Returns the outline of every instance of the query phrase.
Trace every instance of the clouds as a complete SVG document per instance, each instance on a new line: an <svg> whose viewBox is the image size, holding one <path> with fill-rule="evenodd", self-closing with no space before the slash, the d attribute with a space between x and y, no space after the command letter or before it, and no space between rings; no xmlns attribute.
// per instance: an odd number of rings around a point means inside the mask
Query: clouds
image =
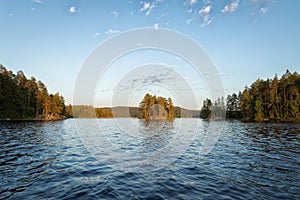
<svg viewBox="0 0 300 200"><path fill-rule="evenodd" d="M157 7L159 3L163 1L164 0L155 0L151 2L146 1L142 1L139 3L143 6L140 9L141 12L145 12L146 15L150 15L152 10Z"/></svg>
<svg viewBox="0 0 300 200"><path fill-rule="evenodd" d="M209 4L208 6L204 6L201 10L199 10L198 14L199 14L202 20L202 26L209 25L212 21L214 18L210 16L210 11L211 13L212 8Z"/></svg>
<svg viewBox="0 0 300 200"><path fill-rule="evenodd" d="M226 5L221 11L222 13L227 14L234 12L238 7L240 2L239 0L233 0L230 4Z"/></svg>
<svg viewBox="0 0 300 200"><path fill-rule="evenodd" d="M155 23L153 26L154 29L157 30L159 29L159 23Z"/></svg>
<svg viewBox="0 0 300 200"><path fill-rule="evenodd" d="M97 31L94 35L95 38L99 36L101 34L98 32Z"/></svg>
<svg viewBox="0 0 300 200"><path fill-rule="evenodd" d="M119 16L119 12L115 11L112 11L111 14L114 18L117 18Z"/></svg>
<svg viewBox="0 0 300 200"><path fill-rule="evenodd" d="M154 26L154 22L161 27L177 26L176 25L177 22L171 21L178 16L170 16L175 13L169 9L177 9L176 12L181 11L182 7L186 9L184 12L177 15L184 16L185 14L185 18L183 18L187 25L197 25L203 27L208 26L212 24L217 20L222 23L222 18L223 18L235 12L249 10L249 9L243 9L246 7L251 7L250 9L252 9L249 13L249 15L256 16L263 15L269 12L267 5L275 0L229 0L225 1L209 0L182 0L181 2L177 2L178 5L174 6L169 6L171 5L168 1L160 0L141 0L136 2L132 1L128 1L126 5L130 7L130 9L126 9L126 13L122 9L124 8L110 7L111 10L106 10L105 12L107 16L111 17L114 22L112 23L119 23L118 20L123 20L122 18L130 14L129 18L133 15L144 15L148 17L144 20L152 20L147 22L146 26L152 26L156 30L159 26ZM69 4L68 11L70 13L80 13L81 11L77 5ZM30 0L36 2L45 2L42 0ZM123 14L121 19L119 14ZM107 30L108 34L112 34ZM102 32L103 32L107 29L103 29Z"/></svg>
<svg viewBox="0 0 300 200"><path fill-rule="evenodd" d="M186 23L189 24L193 22L193 21L197 19L195 18L191 18L187 20Z"/></svg>
<svg viewBox="0 0 300 200"><path fill-rule="evenodd" d="M128 84L125 84L131 88L136 85L147 85L164 84L168 85L172 83L173 84L180 81L185 81L186 79L173 71L171 67L166 67L166 65L163 69L161 66L154 66L156 65L153 66L155 70L145 69L138 74L134 74L133 76L130 76L128 80L127 79Z"/></svg>
<svg viewBox="0 0 300 200"><path fill-rule="evenodd" d="M274 0L251 0L249 1L253 4L258 4L256 3L261 4L266 4L271 2Z"/></svg>
<svg viewBox="0 0 300 200"><path fill-rule="evenodd" d="M107 34L105 35L112 35L120 33L120 31L118 30L109 29L103 33Z"/></svg>
<svg viewBox="0 0 300 200"><path fill-rule="evenodd" d="M145 2L144 1L143 6L140 10L142 12L144 12L145 11L147 16L148 15L151 13L151 12L153 8L154 10L155 6L154 4L150 4L149 2Z"/></svg>
<svg viewBox="0 0 300 200"><path fill-rule="evenodd" d="M142 11L146 11L150 9L150 5L152 5L148 2L143 2L143 7L139 10Z"/></svg>
<svg viewBox="0 0 300 200"><path fill-rule="evenodd" d="M187 1L183 4L186 5L187 5L191 6L197 3L197 0L185 0Z"/></svg>
<svg viewBox="0 0 300 200"><path fill-rule="evenodd" d="M31 0L32 2L41 4L42 2L42 0Z"/></svg>
<svg viewBox="0 0 300 200"><path fill-rule="evenodd" d="M255 17L254 21L256 24L257 20L257 17L260 15L264 15L268 12L268 8L266 8L270 5L269 4L275 3L275 0L250 0L252 6L253 6L257 9L250 14L254 17Z"/></svg>
<svg viewBox="0 0 300 200"><path fill-rule="evenodd" d="M166 91L172 91L173 94L184 97L188 93L192 92L191 87L188 82L189 82L188 77L182 75L174 70L172 66L162 66L158 64L154 64L152 65L146 65L136 68L128 73L124 76L122 78L114 88L114 92L121 94L126 94L131 95L136 92L142 93L149 92L159 93L167 89Z"/></svg>
<svg viewBox="0 0 300 200"><path fill-rule="evenodd" d="M68 10L69 13L76 13L77 11L76 7L74 6L70 6Z"/></svg>
<svg viewBox="0 0 300 200"><path fill-rule="evenodd" d="M207 7L203 7L200 11L199 9L199 14L202 15L208 15L209 14L211 10L211 6L205 6Z"/></svg>
<svg viewBox="0 0 300 200"><path fill-rule="evenodd" d="M267 13L268 10L267 5L276 1L274 0L244 0L244 1L249 3L242 3L242 0L230 0L232 1L224 5L224 1L202 0L203 1L191 0L186 0L183 4L183 6L187 7L187 14L190 15L188 19L186 21L187 24L190 24L196 22L200 20L202 28L204 26L210 25L214 19L225 15L228 15L240 9L241 6L245 6L252 7L257 10L253 11L255 12L249 13L249 15L255 16L259 14L263 15ZM220 7L221 9L216 10L217 7ZM201 5L200 7L198 6ZM222 14L224 15L219 15Z"/></svg>
<svg viewBox="0 0 300 200"><path fill-rule="evenodd" d="M257 13L260 14L266 14L267 10L268 10L267 8L268 4L276 2L273 0L251 0L251 2L253 5L257 5L258 7L258 9Z"/></svg>
<svg viewBox="0 0 300 200"><path fill-rule="evenodd" d="M205 26L209 25L213 21L214 17L211 17L212 6L210 0L203 0L202 3L202 8L200 9L196 7L198 7L197 0L186 0L184 4L183 5L189 7L187 11L188 14L194 15L185 22L188 24L190 24L195 21L199 21L199 18L201 22L201 26Z"/></svg>
<svg viewBox="0 0 300 200"><path fill-rule="evenodd" d="M265 14L267 12L267 8L265 7L261 7L259 10L259 11L261 14Z"/></svg>

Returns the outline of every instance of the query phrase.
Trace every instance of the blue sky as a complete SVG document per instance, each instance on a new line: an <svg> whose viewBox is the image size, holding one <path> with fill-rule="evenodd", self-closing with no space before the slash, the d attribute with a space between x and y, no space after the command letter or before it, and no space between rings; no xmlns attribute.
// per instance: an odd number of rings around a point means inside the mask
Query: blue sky
<svg viewBox="0 0 300 200"><path fill-rule="evenodd" d="M144 1L108 0L90 0L86 1L80 0L0 0L0 24L1 28L0 47L0 63L15 72L22 69L28 77L33 76L43 81L51 93L58 91L65 97L67 103L72 103L73 93L76 78L85 60L94 49L103 42L119 34L132 29L147 27L151 27L155 29L166 28L180 32L192 38L202 46L213 61L221 75L226 93L238 92L258 78L264 78L273 77L275 73L282 74L287 70L299 72L300 60L300 24L297 20L300 16L300 1L284 0L187 0L148 0ZM120 60L108 72L105 84L99 86L99 97L95 97L97 106L110 106L109 97L114 89L112 85L116 85L110 77L126 68L126 63L136 61L134 65L140 65L149 62L149 57L146 56L144 61L142 55L149 55L149 51L142 54L137 53ZM152 58L157 63L169 62L168 65L185 65L168 56L163 56L153 52ZM190 77L192 87L196 88L203 84L202 80L197 81L192 72L181 70L184 77ZM199 103L208 93L199 91ZM186 107L194 108L193 106L182 105Z"/></svg>

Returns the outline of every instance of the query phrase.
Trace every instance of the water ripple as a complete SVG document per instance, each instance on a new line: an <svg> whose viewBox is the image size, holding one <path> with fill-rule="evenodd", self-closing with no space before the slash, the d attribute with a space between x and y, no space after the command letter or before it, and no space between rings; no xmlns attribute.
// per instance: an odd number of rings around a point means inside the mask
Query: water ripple
<svg viewBox="0 0 300 200"><path fill-rule="evenodd" d="M84 146L76 132L73 120L55 122L0 122L0 178L0 199L100 199L104 198L113 199L256 199L300 199L300 180L299 176L300 166L300 127L296 124L266 124L244 123L233 121L226 122L220 139L213 150L208 155L200 157L199 150L207 130L207 126L214 126L214 122L202 122L198 135L186 151L171 164L155 171L122 171L114 167L120 163L97 160ZM139 135L128 135L112 126L111 120L106 119L98 121L103 125L110 140L116 142L120 147L122 151L135 151L139 153L152 152L169 144L174 135L175 124L172 128L162 127L166 131L159 135L154 132L149 135L145 135L149 128ZM108 145L103 148L103 154L114 156ZM129 158L125 160L133 165L136 160ZM143 123L137 122L143 130ZM88 131L93 132L93 127L89 127ZM186 124L193 119L185 119Z"/></svg>

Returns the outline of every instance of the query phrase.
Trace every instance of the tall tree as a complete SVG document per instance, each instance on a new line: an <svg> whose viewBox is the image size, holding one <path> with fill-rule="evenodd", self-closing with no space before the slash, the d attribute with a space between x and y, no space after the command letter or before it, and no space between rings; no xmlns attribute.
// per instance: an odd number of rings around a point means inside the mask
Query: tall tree
<svg viewBox="0 0 300 200"><path fill-rule="evenodd" d="M205 99L203 102L203 106L202 106L200 114L200 118L205 119L209 119L211 118L212 110L212 101L209 99Z"/></svg>
<svg viewBox="0 0 300 200"><path fill-rule="evenodd" d="M241 111L244 118L252 119L253 115L253 104L252 95L250 93L250 89L246 86L242 94L242 97L240 103Z"/></svg>
<svg viewBox="0 0 300 200"><path fill-rule="evenodd" d="M28 80L22 71L18 71L16 75L11 71L8 71L4 66L0 65L0 119L46 119L51 111L52 119L62 118L65 112L65 107L63 97L58 95L49 95L46 87L41 81L37 81L33 76Z"/></svg>
<svg viewBox="0 0 300 200"><path fill-rule="evenodd" d="M139 104L140 118L142 118L146 120L159 119L166 119L171 120L175 118L174 111L174 107L171 98L165 99L167 98L161 97L156 97L156 95L154 95L146 94L143 99Z"/></svg>
<svg viewBox="0 0 300 200"><path fill-rule="evenodd" d="M268 106L270 113L269 111L269 115L270 119L274 120L278 120L280 119L279 110L280 97L278 95L278 78L276 73L275 75L272 81L271 80L270 95L270 102Z"/></svg>
<svg viewBox="0 0 300 200"><path fill-rule="evenodd" d="M291 73L288 69L282 76L279 81L277 75L272 79L263 80L259 79L252 84L250 88L245 88L242 94L240 105L242 112L243 116L252 120L261 121L263 117L264 120L281 121L290 121L288 122L296 121L300 121L300 76L297 72Z"/></svg>
<svg viewBox="0 0 300 200"><path fill-rule="evenodd" d="M263 102L260 100L256 100L255 103L255 108L254 106L255 112L255 116L254 120L257 122L262 122L264 119L263 106Z"/></svg>

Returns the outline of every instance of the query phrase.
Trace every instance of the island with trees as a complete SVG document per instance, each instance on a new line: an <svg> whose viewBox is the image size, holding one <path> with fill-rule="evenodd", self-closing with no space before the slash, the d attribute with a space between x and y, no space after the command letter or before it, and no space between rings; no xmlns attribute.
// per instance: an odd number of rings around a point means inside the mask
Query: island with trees
<svg viewBox="0 0 300 200"><path fill-rule="evenodd" d="M160 119L172 120L175 118L174 111L174 106L171 98L170 97L167 99L163 97L154 95L146 94L141 102L139 106L140 118L147 120L162 120Z"/></svg>

